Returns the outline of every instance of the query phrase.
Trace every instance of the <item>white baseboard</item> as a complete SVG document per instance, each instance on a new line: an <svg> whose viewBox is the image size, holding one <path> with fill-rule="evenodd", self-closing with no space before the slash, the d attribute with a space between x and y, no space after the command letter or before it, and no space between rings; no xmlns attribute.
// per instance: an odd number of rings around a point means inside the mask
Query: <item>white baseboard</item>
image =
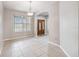
<svg viewBox="0 0 79 59"><path fill-rule="evenodd" d="M17 37L12 37L4 39L4 41L11 40L20 39L18 38L22 39L20 38L30 37L34 35L27 35L29 36L25 36Z"/></svg>
<svg viewBox="0 0 79 59"><path fill-rule="evenodd" d="M67 56L67 57L71 57L62 47L62 46L52 42L48 42L48 43L56 46L60 48Z"/></svg>

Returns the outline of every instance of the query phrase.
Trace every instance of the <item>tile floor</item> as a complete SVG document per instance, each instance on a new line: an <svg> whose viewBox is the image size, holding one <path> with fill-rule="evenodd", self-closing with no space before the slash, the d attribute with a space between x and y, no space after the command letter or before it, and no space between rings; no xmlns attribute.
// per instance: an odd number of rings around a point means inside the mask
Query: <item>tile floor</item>
<svg viewBox="0 0 79 59"><path fill-rule="evenodd" d="M20 39L15 40L11 40L5 41L4 47L3 48L1 57L49 57L47 56L52 57L63 56L67 56L62 52L63 51L55 46L48 44L48 36L43 36L41 37L36 37L38 38L31 37ZM48 47L49 47L49 48L48 49ZM49 52L49 53L48 54L48 52Z"/></svg>
<svg viewBox="0 0 79 59"><path fill-rule="evenodd" d="M58 47L54 45L48 44L48 56L51 57L67 57L67 55Z"/></svg>
<svg viewBox="0 0 79 59"><path fill-rule="evenodd" d="M48 40L48 37L46 36L43 37L38 37L40 38L36 37L38 38L32 38L34 37L20 39L18 40L19 39L15 40L9 40L5 42L2 52L2 55L0 56L5 57L40 57L40 56L44 57L42 56L47 57L47 56L48 42L47 44Z"/></svg>

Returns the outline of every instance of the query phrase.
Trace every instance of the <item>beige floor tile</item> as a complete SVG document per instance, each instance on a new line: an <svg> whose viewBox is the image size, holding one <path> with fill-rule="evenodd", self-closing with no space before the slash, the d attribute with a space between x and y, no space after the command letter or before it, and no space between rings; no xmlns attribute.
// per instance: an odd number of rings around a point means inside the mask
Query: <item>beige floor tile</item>
<svg viewBox="0 0 79 59"><path fill-rule="evenodd" d="M23 38L15 40L11 40L5 41L4 47L2 51L2 55L0 56L5 57L45 57L50 56L48 57L53 56L51 57L58 56L65 56L65 54L63 54L62 50L58 48L57 47L52 45L52 47L49 43L48 45L48 37L47 36L43 36L41 37L36 37L38 38L33 37Z"/></svg>
<svg viewBox="0 0 79 59"><path fill-rule="evenodd" d="M49 46L48 51L48 56L51 57L66 57L66 54L58 47L54 45L49 44L48 48Z"/></svg>
<svg viewBox="0 0 79 59"><path fill-rule="evenodd" d="M46 54L44 54L39 57L48 57L48 55Z"/></svg>

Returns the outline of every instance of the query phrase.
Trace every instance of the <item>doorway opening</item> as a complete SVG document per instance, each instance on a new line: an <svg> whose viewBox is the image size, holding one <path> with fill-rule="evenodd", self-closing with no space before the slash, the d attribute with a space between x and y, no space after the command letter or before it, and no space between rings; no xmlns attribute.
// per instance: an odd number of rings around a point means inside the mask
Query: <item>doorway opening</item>
<svg viewBox="0 0 79 59"><path fill-rule="evenodd" d="M39 18L37 25L38 26L37 29L37 34L38 36L46 34L45 33L45 20L40 20Z"/></svg>
<svg viewBox="0 0 79 59"><path fill-rule="evenodd" d="M38 13L36 18L37 20L36 19L37 25L36 24L37 29L37 34L35 35L39 36L48 35L48 12L40 12L42 13Z"/></svg>

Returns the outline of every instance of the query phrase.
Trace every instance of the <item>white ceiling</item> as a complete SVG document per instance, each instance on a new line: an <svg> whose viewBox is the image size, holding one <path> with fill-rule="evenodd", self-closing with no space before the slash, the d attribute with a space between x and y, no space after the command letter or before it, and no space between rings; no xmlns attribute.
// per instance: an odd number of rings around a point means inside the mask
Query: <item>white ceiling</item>
<svg viewBox="0 0 79 59"><path fill-rule="evenodd" d="M29 1L5 1L3 2L4 8L14 9L15 10L24 11L28 12L29 8L29 3L30 5ZM47 10L50 8L50 5L51 7L54 2L48 1L32 1L32 10L33 12L37 12Z"/></svg>
<svg viewBox="0 0 79 59"><path fill-rule="evenodd" d="M43 17L48 16L48 12L43 12L37 15L38 16L45 16Z"/></svg>

